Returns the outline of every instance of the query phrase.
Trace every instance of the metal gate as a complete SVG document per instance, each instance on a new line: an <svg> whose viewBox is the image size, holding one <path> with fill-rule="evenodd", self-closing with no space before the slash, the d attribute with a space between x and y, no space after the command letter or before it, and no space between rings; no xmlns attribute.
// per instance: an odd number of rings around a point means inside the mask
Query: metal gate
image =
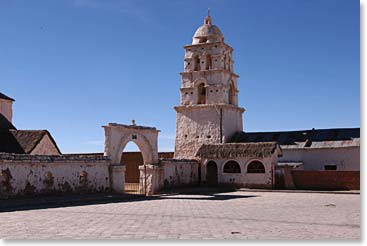
<svg viewBox="0 0 367 246"><path fill-rule="evenodd" d="M141 181L141 179L138 180L142 183L136 182L125 182L125 193L129 194L138 195L146 195L146 167L144 164L144 175Z"/></svg>
<svg viewBox="0 0 367 246"><path fill-rule="evenodd" d="M141 153L142 152L124 152L122 156L122 158L121 163L122 163L126 166L125 175L125 193L129 194L140 195L145 195L145 184L146 176L144 171L144 177L141 177L140 171L142 171L138 168L145 164L143 162L143 157Z"/></svg>
<svg viewBox="0 0 367 246"><path fill-rule="evenodd" d="M129 194L141 194L140 190L139 189L139 183L125 183L125 192Z"/></svg>

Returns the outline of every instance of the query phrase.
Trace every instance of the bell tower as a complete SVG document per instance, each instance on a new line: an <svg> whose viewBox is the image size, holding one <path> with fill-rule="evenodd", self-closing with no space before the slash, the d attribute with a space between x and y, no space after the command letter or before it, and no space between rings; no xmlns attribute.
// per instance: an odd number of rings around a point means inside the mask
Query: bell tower
<svg viewBox="0 0 367 246"><path fill-rule="evenodd" d="M238 106L238 92L237 81L239 76L233 72L232 47L225 43L223 34L217 26L213 25L210 13L204 20L204 24L197 29L193 37L192 44L183 46L185 50L184 63L184 71L180 73L181 77L180 100L180 106L175 106L176 114L175 158L181 159L185 158L189 159L194 157L198 148L203 144L224 143L235 133L243 130L242 123L242 113L246 110Z"/></svg>

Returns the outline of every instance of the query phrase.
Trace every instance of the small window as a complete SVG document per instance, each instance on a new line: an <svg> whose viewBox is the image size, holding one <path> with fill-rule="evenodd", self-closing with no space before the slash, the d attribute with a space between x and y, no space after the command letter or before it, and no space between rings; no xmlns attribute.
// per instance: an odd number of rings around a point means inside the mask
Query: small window
<svg viewBox="0 0 367 246"><path fill-rule="evenodd" d="M199 43L206 43L207 42L207 38L205 37L203 37L199 39ZM204 49L203 47L202 49Z"/></svg>
<svg viewBox="0 0 367 246"><path fill-rule="evenodd" d="M240 167L238 163L235 161L229 161L224 165L223 172L226 173L241 173Z"/></svg>
<svg viewBox="0 0 367 246"><path fill-rule="evenodd" d="M198 93L197 104L206 104L206 90L205 85L206 84L202 83L197 87Z"/></svg>
<svg viewBox="0 0 367 246"><path fill-rule="evenodd" d="M259 161L254 161L249 164L248 165L247 169L247 173L265 173L265 169L263 164Z"/></svg>
<svg viewBox="0 0 367 246"><path fill-rule="evenodd" d="M132 135L132 139L137 139L137 135Z"/></svg>
<svg viewBox="0 0 367 246"><path fill-rule="evenodd" d="M199 56L195 56L194 61L195 62L194 71L199 71L200 69L200 60Z"/></svg>
<svg viewBox="0 0 367 246"><path fill-rule="evenodd" d="M325 165L324 168L324 170L337 170L337 166L335 165Z"/></svg>

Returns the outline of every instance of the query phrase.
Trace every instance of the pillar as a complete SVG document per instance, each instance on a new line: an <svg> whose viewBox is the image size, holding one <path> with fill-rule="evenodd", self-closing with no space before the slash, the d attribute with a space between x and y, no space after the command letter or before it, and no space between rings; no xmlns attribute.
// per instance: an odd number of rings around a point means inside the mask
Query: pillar
<svg viewBox="0 0 367 246"><path fill-rule="evenodd" d="M139 166L140 173L140 177L139 188L141 194L146 194L144 195L150 196L157 193L159 190L163 188L164 170L162 166L149 164L147 165L143 165Z"/></svg>
<svg viewBox="0 0 367 246"><path fill-rule="evenodd" d="M117 193L124 193L125 191L125 173L126 169L125 165L117 164L112 164L110 167L110 186L111 190Z"/></svg>

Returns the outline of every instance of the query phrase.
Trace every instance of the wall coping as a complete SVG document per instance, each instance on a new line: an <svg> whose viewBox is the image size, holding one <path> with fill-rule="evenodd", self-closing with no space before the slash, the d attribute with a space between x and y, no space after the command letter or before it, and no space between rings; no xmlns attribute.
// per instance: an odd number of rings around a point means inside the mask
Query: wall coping
<svg viewBox="0 0 367 246"><path fill-rule="evenodd" d="M83 162L87 161L91 162L96 161L110 161L110 160L107 156L99 155L34 155L24 154L4 153L0 153L0 162L11 161L32 161L53 162L59 162L57 161L63 162L67 161L80 162L78 161Z"/></svg>
<svg viewBox="0 0 367 246"><path fill-rule="evenodd" d="M104 127L108 127L121 128L133 129L138 130L145 130L160 131L156 129L158 128L146 126L134 125L130 125L115 123L110 123L106 126L102 126Z"/></svg>
<svg viewBox="0 0 367 246"><path fill-rule="evenodd" d="M185 162L189 163L192 162L198 162L198 160L194 159L182 159L166 158L162 158L158 160L161 162L182 162L180 163Z"/></svg>

